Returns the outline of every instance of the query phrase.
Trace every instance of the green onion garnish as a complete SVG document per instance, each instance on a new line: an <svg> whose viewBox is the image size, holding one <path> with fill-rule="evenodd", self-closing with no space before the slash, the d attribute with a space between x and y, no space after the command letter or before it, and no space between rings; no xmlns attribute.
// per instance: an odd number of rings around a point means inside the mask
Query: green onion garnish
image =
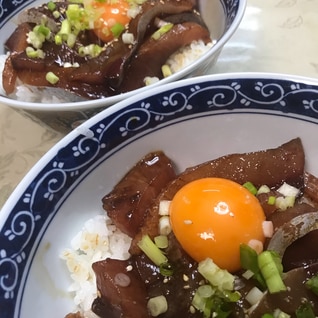
<svg viewBox="0 0 318 318"><path fill-rule="evenodd" d="M174 272L172 265L169 263L168 262L160 264L159 268L161 275L166 276L172 276Z"/></svg>
<svg viewBox="0 0 318 318"><path fill-rule="evenodd" d="M46 79L49 83L53 85L57 83L59 81L59 77L57 76L52 72L48 72L46 75Z"/></svg>
<svg viewBox="0 0 318 318"><path fill-rule="evenodd" d="M216 287L221 291L228 290L232 290L234 285L234 276L226 270L220 268L209 258L208 258L198 263L198 271L211 285Z"/></svg>
<svg viewBox="0 0 318 318"><path fill-rule="evenodd" d="M151 316L156 317L164 313L168 310L168 304L166 299L165 296L161 295L149 299L147 303L147 307L151 315Z"/></svg>
<svg viewBox="0 0 318 318"><path fill-rule="evenodd" d="M283 270L279 255L273 251L265 251L258 255L258 264L260 271L262 275L265 280L267 287L270 293L275 293L286 290L286 287L282 279L282 272Z"/></svg>
<svg viewBox="0 0 318 318"><path fill-rule="evenodd" d="M56 4L52 1L50 1L50 3L49 1L47 5L49 10L53 12L56 8Z"/></svg>
<svg viewBox="0 0 318 318"><path fill-rule="evenodd" d="M299 306L296 311L296 317L299 318L315 318L316 316L313 310L313 309L312 305L309 302L305 302Z"/></svg>
<svg viewBox="0 0 318 318"><path fill-rule="evenodd" d="M318 296L318 275L316 275L312 277L308 280L307 279L306 285L310 290Z"/></svg>
<svg viewBox="0 0 318 318"><path fill-rule="evenodd" d="M160 266L161 264L168 263L168 259L167 258L164 254L155 244L148 235L144 235L141 240L137 244L139 247L155 265Z"/></svg>
<svg viewBox="0 0 318 318"><path fill-rule="evenodd" d="M163 249L167 248L169 244L168 239L169 238L165 235L158 235L160 236L156 236L154 239L155 244L159 247L157 248Z"/></svg>
<svg viewBox="0 0 318 318"><path fill-rule="evenodd" d="M257 189L254 185L253 183L248 181L249 182L244 183L243 186L245 188L249 191L254 195L256 195L258 190Z"/></svg>
<svg viewBox="0 0 318 318"><path fill-rule="evenodd" d="M119 23L115 23L114 26L111 27L111 31L114 37L114 38L118 38L123 31L125 30L125 26L123 24Z"/></svg>
<svg viewBox="0 0 318 318"><path fill-rule="evenodd" d="M168 23L164 25L152 34L152 39L157 40L163 35L172 29L173 25L172 23Z"/></svg>
<svg viewBox="0 0 318 318"><path fill-rule="evenodd" d="M274 205L276 201L276 197L274 196L269 196L268 199L267 203L270 205Z"/></svg>

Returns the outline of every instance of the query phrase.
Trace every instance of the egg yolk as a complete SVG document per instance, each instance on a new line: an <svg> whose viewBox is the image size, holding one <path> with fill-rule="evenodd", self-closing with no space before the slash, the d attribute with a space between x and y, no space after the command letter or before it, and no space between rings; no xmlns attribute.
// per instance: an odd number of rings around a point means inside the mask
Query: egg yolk
<svg viewBox="0 0 318 318"><path fill-rule="evenodd" d="M265 220L265 215L261 206L256 197L245 188L237 183L226 179L218 178L204 178L189 183L180 189L174 197L170 205L170 218L172 229L177 239L185 251L195 260L199 262L209 257L221 268L234 272L240 269L240 245L243 243L248 244L250 240L256 240L264 242L264 237L262 225Z"/></svg>
<svg viewBox="0 0 318 318"><path fill-rule="evenodd" d="M94 32L100 39L106 43L110 41L119 36L119 35L123 30L126 24L129 24L130 18L127 14L129 7L129 2L125 0L109 1L111 0L99 1L95 0L92 4L93 9L97 11L97 17L94 23Z"/></svg>

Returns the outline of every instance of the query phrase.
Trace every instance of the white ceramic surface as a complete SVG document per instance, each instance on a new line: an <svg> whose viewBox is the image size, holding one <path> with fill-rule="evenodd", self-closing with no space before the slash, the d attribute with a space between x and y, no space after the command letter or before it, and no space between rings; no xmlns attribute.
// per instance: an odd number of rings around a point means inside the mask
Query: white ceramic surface
<svg viewBox="0 0 318 318"><path fill-rule="evenodd" d="M69 246L71 238L80 230L85 220L102 211L101 198L108 192L133 164L150 151L161 149L174 161L180 171L189 166L230 153L258 150L277 146L295 137L301 137L306 153L306 169L312 173L318 175L318 152L316 136L318 129L318 81L300 77L270 74L228 74L203 77L185 80L152 90L142 95L138 95L107 109L73 131L50 150L25 177L4 206L0 214L0 265L1 277L7 278L0 280L0 305L2 318L21 317L62 317L74 308L67 290L69 279L64 263L58 257L63 248ZM36 310L34 310L34 295L36 295Z"/></svg>

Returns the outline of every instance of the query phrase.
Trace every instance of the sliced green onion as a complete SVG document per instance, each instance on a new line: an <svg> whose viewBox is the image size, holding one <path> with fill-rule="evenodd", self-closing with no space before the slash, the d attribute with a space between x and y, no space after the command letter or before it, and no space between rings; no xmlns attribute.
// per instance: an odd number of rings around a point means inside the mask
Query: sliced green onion
<svg viewBox="0 0 318 318"><path fill-rule="evenodd" d="M160 216L169 215L170 206L171 202L170 200L160 200L159 205L159 212L158 212Z"/></svg>
<svg viewBox="0 0 318 318"><path fill-rule="evenodd" d="M168 310L168 304L166 299L165 296L161 295L149 299L147 305L147 307L151 315L151 316L156 317L164 313Z"/></svg>
<svg viewBox="0 0 318 318"><path fill-rule="evenodd" d="M61 28L59 32L59 34L63 35L67 35L71 33L71 27L70 22L66 19L64 20L63 20L61 24Z"/></svg>
<svg viewBox="0 0 318 318"><path fill-rule="evenodd" d="M49 83L53 85L57 83L59 81L59 77L57 76L52 72L48 72L46 75L46 79Z"/></svg>
<svg viewBox="0 0 318 318"><path fill-rule="evenodd" d="M168 23L166 24L161 27L156 31L152 34L151 38L155 40L159 40L162 35L163 35L172 29L173 25L172 23Z"/></svg>
<svg viewBox="0 0 318 318"><path fill-rule="evenodd" d="M198 287L197 291L199 295L200 296L204 298L208 298L212 296L215 292L215 291L212 287L211 285L203 285Z"/></svg>
<svg viewBox="0 0 318 318"><path fill-rule="evenodd" d="M296 197L290 196L286 196L288 197L277 197L275 202L275 206L281 210L284 211L288 208L293 207L295 203Z"/></svg>
<svg viewBox="0 0 318 318"><path fill-rule="evenodd" d="M174 272L172 265L170 263L166 262L167 263L161 263L159 266L159 268L161 275L166 276L172 276Z"/></svg>
<svg viewBox="0 0 318 318"><path fill-rule="evenodd" d="M210 258L206 258L206 259L198 263L198 272L207 280L208 280L211 285L217 287L220 291L229 290L233 290L234 284L234 276L226 270L219 268Z"/></svg>
<svg viewBox="0 0 318 318"><path fill-rule="evenodd" d="M115 23L114 26L111 27L111 31L114 37L114 38L118 38L125 29L125 26L123 24L119 23Z"/></svg>
<svg viewBox="0 0 318 318"><path fill-rule="evenodd" d="M276 197L274 196L269 196L268 199L267 203L270 205L274 205L276 201Z"/></svg>
<svg viewBox="0 0 318 318"><path fill-rule="evenodd" d="M48 39L51 33L51 30L47 27L43 25L36 25L33 30L35 33L44 35L45 38Z"/></svg>
<svg viewBox="0 0 318 318"><path fill-rule="evenodd" d="M257 195L265 193L269 193L270 192L270 188L266 185L262 185L257 191Z"/></svg>
<svg viewBox="0 0 318 318"><path fill-rule="evenodd" d="M240 247L240 262L243 269L252 271L254 274L258 272L259 272L258 259L258 255L256 251L252 248L246 244L241 244Z"/></svg>
<svg viewBox="0 0 318 318"><path fill-rule="evenodd" d="M169 216L161 216L159 220L159 233L162 235L169 235L171 233L172 229Z"/></svg>
<svg viewBox="0 0 318 318"><path fill-rule="evenodd" d="M224 292L223 290L223 294L228 301L231 302L236 302L240 300L241 296L241 294L237 291L229 291L225 290Z"/></svg>
<svg viewBox="0 0 318 318"><path fill-rule="evenodd" d="M201 312L203 312L205 308L206 303L206 299L199 294L198 290L197 290L194 295L192 299L192 304L194 307L195 308Z"/></svg>
<svg viewBox="0 0 318 318"><path fill-rule="evenodd" d="M164 249L168 247L169 240L168 242L168 237L165 235L161 235L154 237L154 241L156 245L157 246L159 247L157 248Z"/></svg>
<svg viewBox="0 0 318 318"><path fill-rule="evenodd" d="M76 3L71 3L73 4L69 4L66 11L66 15L69 20L79 20L81 16L81 7Z"/></svg>
<svg viewBox="0 0 318 318"><path fill-rule="evenodd" d="M40 49L35 49L32 47L27 47L26 50L26 55L30 58L37 58L44 59L45 55L44 51Z"/></svg>
<svg viewBox="0 0 318 318"><path fill-rule="evenodd" d="M306 286L314 293L318 296L318 275L316 275L310 278L310 279L306 281Z"/></svg>
<svg viewBox="0 0 318 318"><path fill-rule="evenodd" d="M274 318L289 318L292 317L288 314L279 309L275 309L273 314Z"/></svg>
<svg viewBox="0 0 318 318"><path fill-rule="evenodd" d="M258 194L257 193L257 189L254 185L253 183L248 181L249 182L245 182L243 185L243 187L247 189L249 191L254 195Z"/></svg>
<svg viewBox="0 0 318 318"><path fill-rule="evenodd" d="M127 33L123 33L122 36L122 41L126 44L133 44L135 40L134 35L135 34L131 33L125 32Z"/></svg>
<svg viewBox="0 0 318 318"><path fill-rule="evenodd" d="M313 309L312 305L308 302L301 304L297 309L295 315L296 313L296 318L315 318L316 316L313 310Z"/></svg>
<svg viewBox="0 0 318 318"><path fill-rule="evenodd" d="M56 45L62 45L63 41L61 34L56 34L54 40Z"/></svg>
<svg viewBox="0 0 318 318"><path fill-rule="evenodd" d="M38 49L42 48L42 46L45 41L45 35L39 32L37 32L36 27L32 30L33 31L28 32L27 37L27 43L31 44L34 48Z"/></svg>
<svg viewBox="0 0 318 318"><path fill-rule="evenodd" d="M59 11L55 10L56 11L52 11L54 12L52 13L54 18L57 19L59 18L61 14L60 13Z"/></svg>
<svg viewBox="0 0 318 318"><path fill-rule="evenodd" d="M267 313L265 314L264 314L260 317L263 318L274 318L273 314Z"/></svg>
<svg viewBox="0 0 318 318"><path fill-rule="evenodd" d="M68 47L72 48L75 45L77 36L75 34L71 33L69 34L68 34L67 38L67 42L66 40Z"/></svg>
<svg viewBox="0 0 318 318"><path fill-rule="evenodd" d="M282 279L282 266L278 254L272 251L265 251L258 255L258 264L262 275L265 280L268 289L271 294L286 290L286 287Z"/></svg>
<svg viewBox="0 0 318 318"><path fill-rule="evenodd" d="M160 266L160 265L168 262L167 258L164 254L155 244L148 235L143 235L142 239L137 244L139 247L155 265Z"/></svg>
<svg viewBox="0 0 318 318"><path fill-rule="evenodd" d="M87 55L86 56L96 57L102 52L103 48L100 46L96 44L89 44L89 45L81 47L80 47L78 51L79 55L83 56Z"/></svg>
<svg viewBox="0 0 318 318"><path fill-rule="evenodd" d="M253 273L253 277L258 283L260 288L265 289L266 287L266 283L260 271L259 265L258 262L258 255L256 251L252 248L246 244L241 244L240 247L240 260L242 268L246 270L250 271Z"/></svg>
<svg viewBox="0 0 318 318"><path fill-rule="evenodd" d="M56 8L56 4L52 1L49 1L47 5L48 9L53 12Z"/></svg>

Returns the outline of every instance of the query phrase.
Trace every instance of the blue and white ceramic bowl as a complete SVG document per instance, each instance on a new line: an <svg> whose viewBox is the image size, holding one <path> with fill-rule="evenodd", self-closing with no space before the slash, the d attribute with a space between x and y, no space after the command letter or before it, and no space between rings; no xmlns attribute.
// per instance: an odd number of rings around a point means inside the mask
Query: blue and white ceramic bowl
<svg viewBox="0 0 318 318"><path fill-rule="evenodd" d="M41 317L51 318L62 317L74 309L71 295L66 291L70 281L64 262L59 258L61 250L70 245L71 238L81 229L85 221L99 213L103 213L100 200L142 156L151 151L162 150L175 162L179 170L225 154L257 150L277 146L295 137L301 137L306 153L306 169L318 176L318 149L317 144L318 122L318 81L304 78L270 74L227 74L188 79L155 88L121 102L103 111L74 130L49 151L34 167L19 185L0 212L0 305L2 318L23 317Z"/></svg>
<svg viewBox="0 0 318 318"><path fill-rule="evenodd" d="M222 49L237 29L243 17L246 5L246 0L197 0L202 8L202 14L211 32L212 39L217 39L216 44L202 56L182 70L152 85L157 86L186 77L206 74L207 70L215 63ZM150 87L144 87L134 91L102 99L81 102L44 104L46 103L33 103L21 101L17 101L1 96L0 97L0 103L10 106L41 124L44 124L59 132L68 132L80 123L86 120L107 107L130 96L134 95L138 92L145 92ZM4 54L4 43L8 36L15 29L18 15L21 11L28 7L35 6L47 2L46 0L10 0L8 1L0 1L0 54Z"/></svg>

